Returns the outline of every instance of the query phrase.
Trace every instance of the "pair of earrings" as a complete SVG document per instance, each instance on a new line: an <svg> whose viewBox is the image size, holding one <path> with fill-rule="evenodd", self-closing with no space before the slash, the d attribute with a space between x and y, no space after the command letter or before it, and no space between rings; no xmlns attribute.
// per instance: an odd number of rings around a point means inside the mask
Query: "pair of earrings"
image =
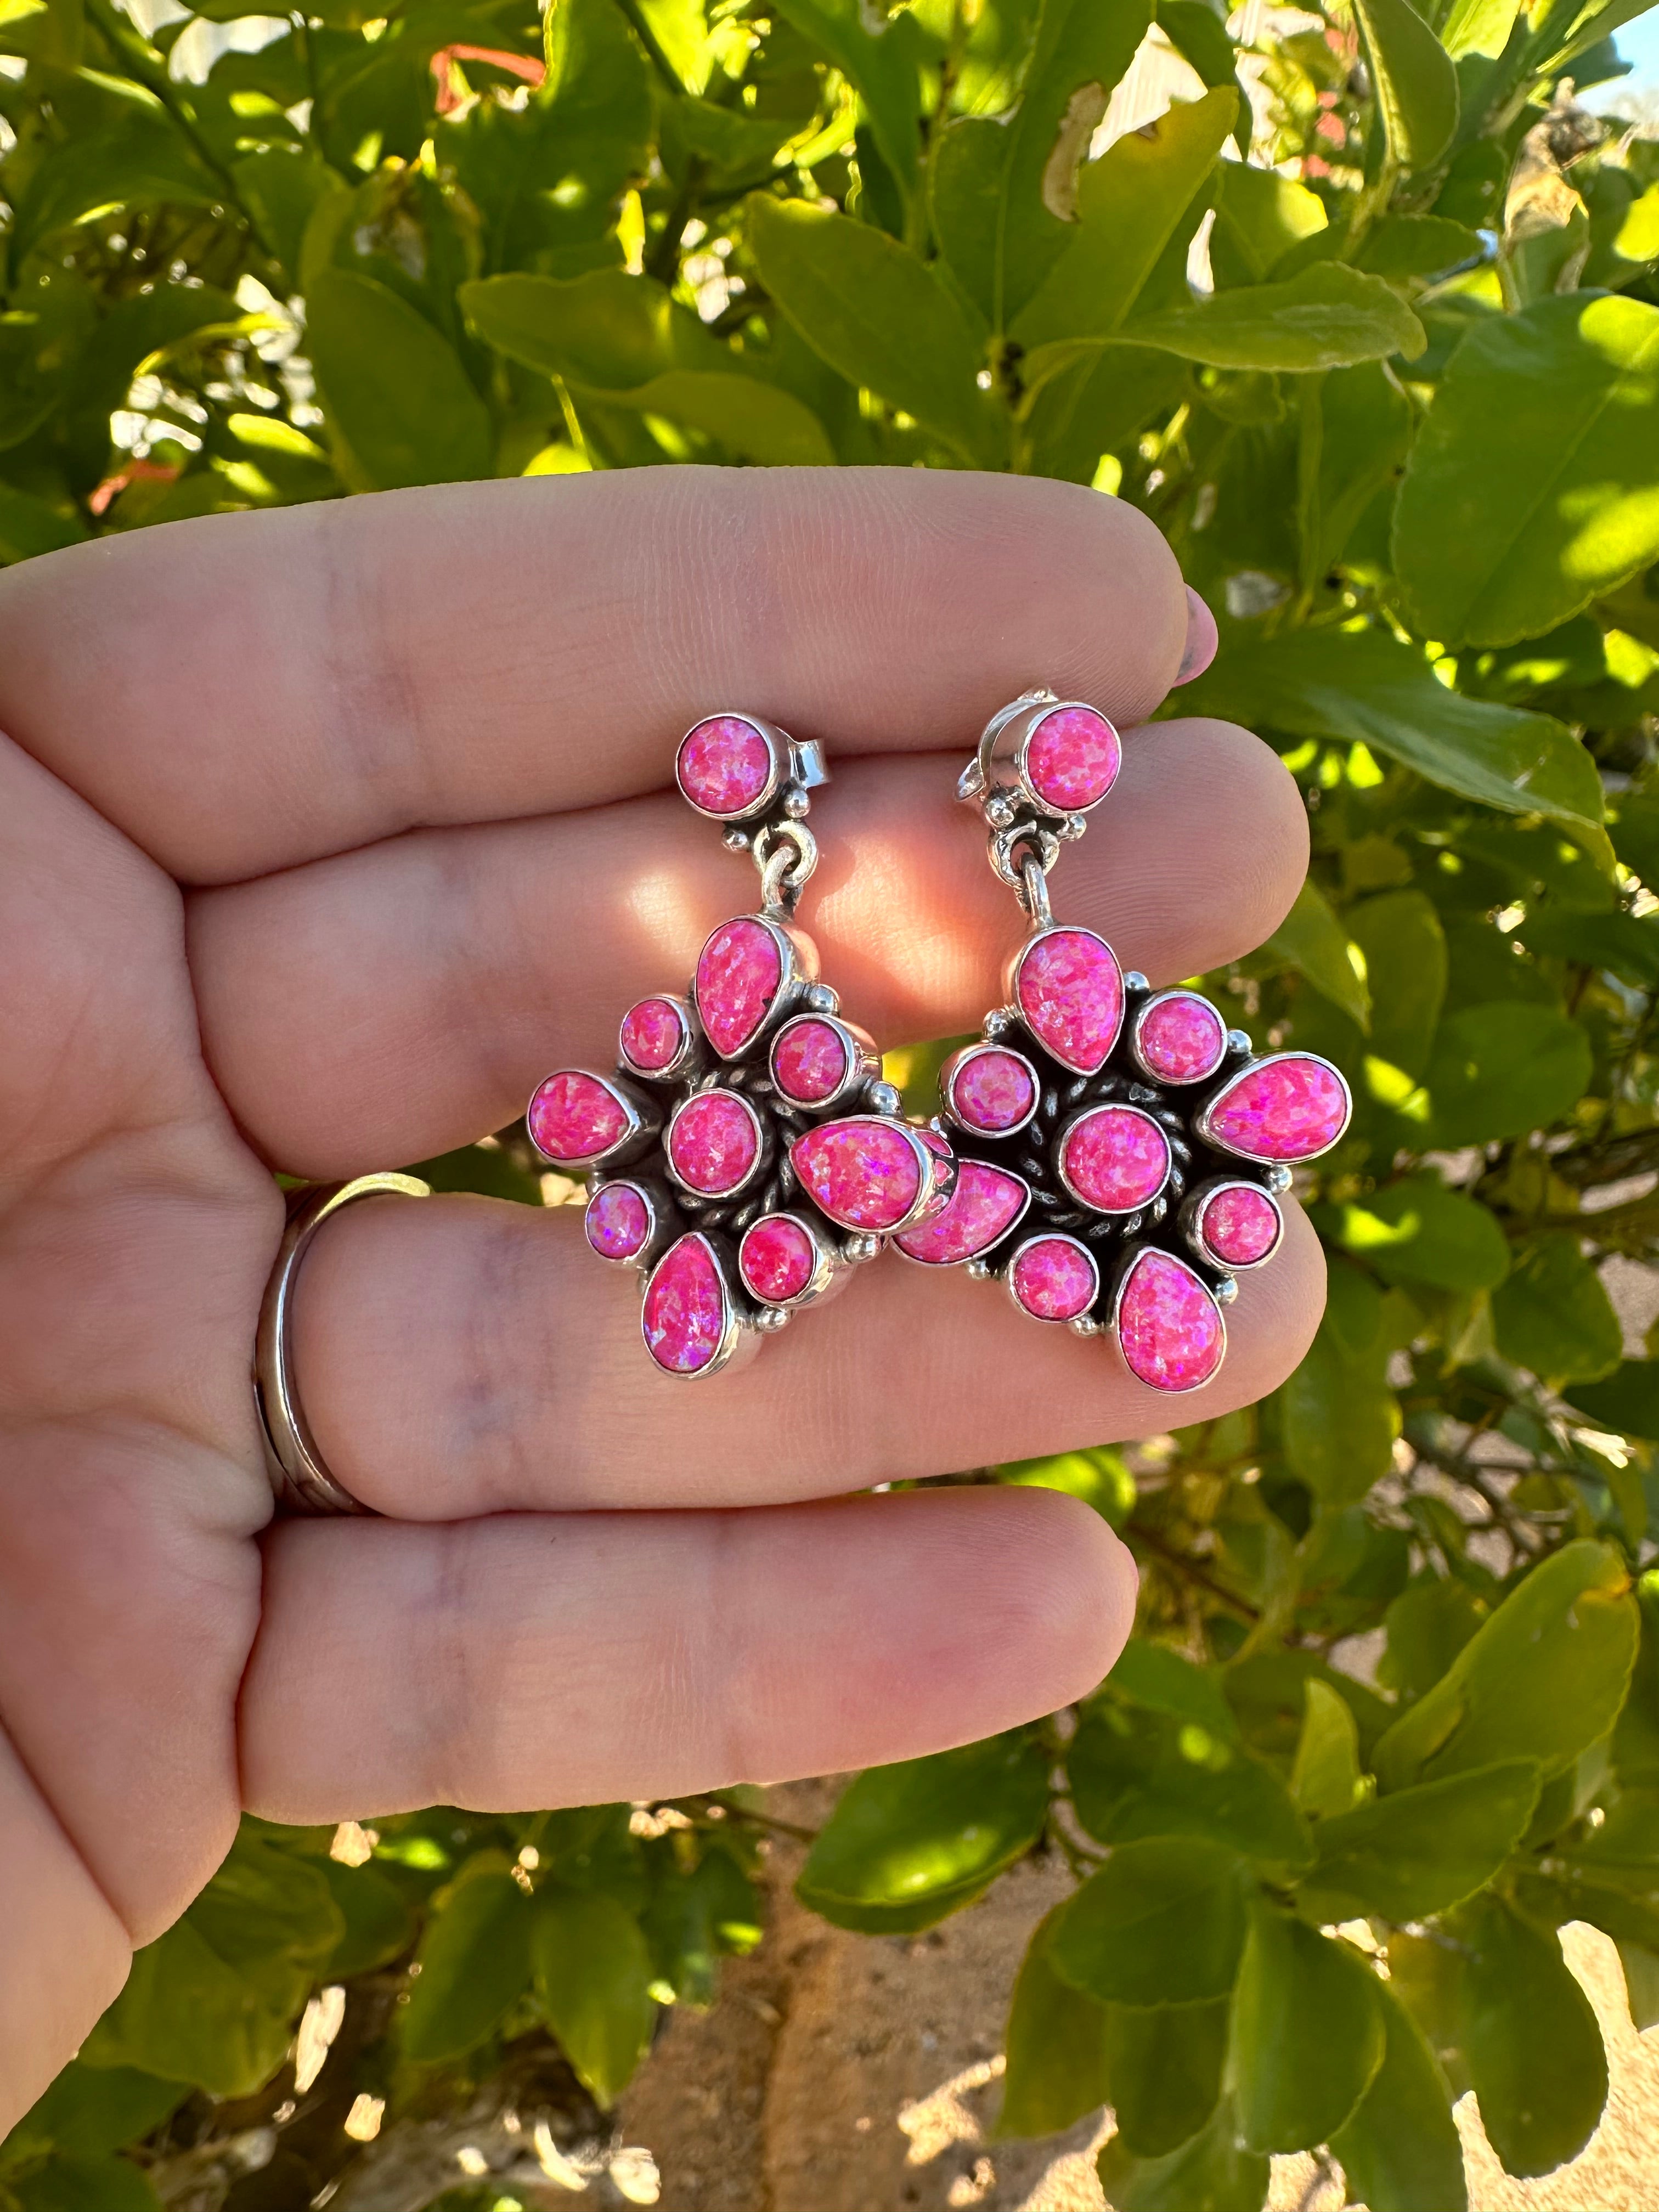
<svg viewBox="0 0 1659 2212"><path fill-rule="evenodd" d="M1000 1280L1024 1316L1087 1336L1109 1332L1133 1375L1166 1393L1196 1389L1219 1369L1237 1273L1268 1261L1280 1243L1291 1166L1328 1151L1346 1129L1352 1103L1342 1075L1318 1055L1286 1052L1260 1058L1207 999L1184 987L1155 992L1091 929L1053 920L1047 880L1061 849L1112 789L1122 762L1119 733L1094 708L1034 690L992 716L957 792L983 811L993 868L1019 900L1030 933L1007 964L1004 1003L940 1070L940 1113L925 1124L907 1118L869 1035L845 1018L793 915L818 854L805 817L827 774L821 750L751 714L721 714L700 721L679 744L675 775L683 796L760 870L761 909L723 922L703 945L688 994L643 998L623 1017L616 1073L561 1069L538 1085L526 1113L530 1138L550 1164L588 1176L586 1237L600 1258L641 1271L644 1346L660 1370L682 1378L708 1375L841 1285L890 1241L913 1262Z"/></svg>

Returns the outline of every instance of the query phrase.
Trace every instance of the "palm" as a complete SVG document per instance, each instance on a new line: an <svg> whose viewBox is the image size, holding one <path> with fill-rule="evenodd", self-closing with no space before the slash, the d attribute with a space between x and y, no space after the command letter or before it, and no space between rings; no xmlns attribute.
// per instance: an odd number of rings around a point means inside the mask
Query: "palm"
<svg viewBox="0 0 1659 2212"><path fill-rule="evenodd" d="M282 1217L270 1168L326 1177L426 1156L507 1121L549 1065L603 1056L620 1007L682 972L707 923L747 902L737 863L659 791L678 732L712 706L751 704L830 742L838 780L819 803L827 860L803 917L854 1012L890 1043L973 1023L1017 921L947 799L954 766L989 707L1044 679L1132 720L1152 710L1176 672L1186 617L1173 564L1138 515L1064 486L897 472L709 477L679 471L548 485L476 487L203 524L37 562L0 580L0 873L8 952L0 976L0 1401L9 1443L0 1500L0 2119L28 2101L225 1850L240 1808L309 1821L442 1801L484 1807L593 1802L883 1761L994 1731L1091 1687L1126 1632L1133 1575L1104 1526L1067 1498L1024 1490L826 1501L872 1483L1089 1443L1158 1425L1157 1401L1063 1332L1017 1331L970 1285L884 1267L750 1367L686 1393L645 1370L627 1289L586 1266L573 1218L461 1198L352 1208L307 1261L295 1354L306 1410L334 1472L386 1518L274 1530L248 1389L249 1346ZM1067 863L1059 896L1160 981L1245 952L1288 906L1304 860L1300 805L1270 755L1224 725L1174 722L1134 739L1113 816ZM1241 1302L1230 1363L1199 1410L1255 1398L1294 1364L1318 1310L1317 1248L1298 1221L1283 1259Z"/></svg>

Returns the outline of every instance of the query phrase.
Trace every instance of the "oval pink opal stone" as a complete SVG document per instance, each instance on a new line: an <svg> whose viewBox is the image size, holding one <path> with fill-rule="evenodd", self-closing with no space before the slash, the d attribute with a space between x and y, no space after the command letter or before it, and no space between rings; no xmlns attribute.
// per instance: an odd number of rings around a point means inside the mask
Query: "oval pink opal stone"
<svg viewBox="0 0 1659 2212"><path fill-rule="evenodd" d="M935 1218L896 1239L900 1249L915 1260L934 1265L952 1265L971 1259L993 1247L1018 1221L1030 1200L1030 1188L1019 1176L975 1160L960 1161L956 1185L949 1202Z"/></svg>
<svg viewBox="0 0 1659 2212"><path fill-rule="evenodd" d="M1042 801L1060 813L1086 810L1105 797L1116 780L1121 763L1121 748L1117 732L1107 718L1091 708L1066 705L1048 714L1037 723L1026 744L1025 778Z"/></svg>
<svg viewBox="0 0 1659 2212"><path fill-rule="evenodd" d="M1103 1066L1118 1038L1123 1018L1124 997L1121 969L1110 946L1093 932L1076 927L1055 927L1033 939L1018 958L1014 981L1016 1005L1033 1035L1062 1065L1078 1073L1092 1074Z"/></svg>
<svg viewBox="0 0 1659 2212"><path fill-rule="evenodd" d="M680 787L692 804L717 817L729 818L749 811L763 796L774 774L771 748L761 732L740 717L719 715L699 723L683 740L677 757L676 771Z"/></svg>
<svg viewBox="0 0 1659 2212"><path fill-rule="evenodd" d="M585 1231L591 1247L599 1256L614 1261L627 1261L635 1256L643 1248L649 1234L650 1213L641 1192L630 1184L620 1182L605 1185L589 1200L585 1215Z"/></svg>
<svg viewBox="0 0 1659 2212"><path fill-rule="evenodd" d="M620 1026L619 1042L623 1056L634 1066L647 1073L656 1073L671 1066L681 1050L685 1034L684 1021L679 1008L669 998L650 997L638 1002L626 1013Z"/></svg>
<svg viewBox="0 0 1659 2212"><path fill-rule="evenodd" d="M1016 1252L1010 1271L1010 1288L1018 1304L1031 1316L1050 1322L1066 1322L1088 1310L1098 1291L1098 1270L1090 1254L1074 1240L1059 1235L1030 1239Z"/></svg>
<svg viewBox="0 0 1659 2212"><path fill-rule="evenodd" d="M1334 1067L1316 1055L1288 1053L1246 1069L1205 1111L1201 1132L1207 1140L1243 1158L1276 1163L1291 1163L1311 1158L1329 1149L1344 1133L1351 1109L1346 1086Z"/></svg>
<svg viewBox="0 0 1659 2212"><path fill-rule="evenodd" d="M598 1159L617 1145L627 1133L630 1119L621 1100L602 1079L581 1070L563 1070L547 1077L533 1094L526 1115L529 1133L539 1151L549 1158L566 1164L580 1164Z"/></svg>
<svg viewBox="0 0 1659 2212"><path fill-rule="evenodd" d="M711 1197L726 1195L739 1188L752 1171L760 1153L759 1131L752 1109L733 1092L715 1090L694 1096L677 1114L670 1128L667 1148L671 1163L678 1178L695 1192Z"/></svg>
<svg viewBox="0 0 1659 2212"><path fill-rule="evenodd" d="M786 1216L767 1216L754 1223L744 1235L738 1253L739 1271L748 1289L763 1302L781 1305L799 1296L810 1284L818 1261L813 1241L799 1223Z"/></svg>
<svg viewBox="0 0 1659 2212"><path fill-rule="evenodd" d="M965 1055L951 1076L949 1103L953 1115L965 1127L988 1134L1001 1133L1021 1126L1036 1103L1037 1085L1034 1069L1023 1055L1005 1048L991 1047Z"/></svg>
<svg viewBox="0 0 1659 2212"><path fill-rule="evenodd" d="M1220 1310L1206 1288L1190 1268L1170 1255L1152 1248L1142 1250L1132 1264L1121 1291L1116 1314L1117 1332L1127 1364L1138 1378L1157 1389L1182 1392L1198 1387L1216 1373L1224 1354L1225 1337Z"/></svg>
<svg viewBox="0 0 1659 2212"><path fill-rule="evenodd" d="M1225 1028L1218 1013L1209 1002L1194 994L1180 994L1159 1000L1146 1008L1136 1028L1134 1040L1139 1056L1152 1073L1170 1083L1186 1083L1204 1079L1219 1066L1225 1053Z"/></svg>
<svg viewBox="0 0 1659 2212"><path fill-rule="evenodd" d="M694 1232L679 1239L651 1271L642 1308L642 1328L647 1351L659 1365L673 1375L693 1375L708 1367L720 1352L728 1324L728 1298L717 1262L705 1239Z"/></svg>
<svg viewBox="0 0 1659 2212"><path fill-rule="evenodd" d="M900 1124L884 1117L855 1117L825 1123L798 1138L791 1150L791 1162L801 1186L830 1219L849 1230L883 1232L892 1230L912 1212L921 1192L922 1168L913 1138Z"/></svg>
<svg viewBox="0 0 1659 2212"><path fill-rule="evenodd" d="M1200 1238L1206 1250L1223 1264L1237 1267L1254 1266L1269 1255L1279 1240L1282 1225L1278 1208L1268 1194L1240 1183L1217 1191L1204 1206L1200 1224Z"/></svg>
<svg viewBox="0 0 1659 2212"><path fill-rule="evenodd" d="M774 1044L771 1061L775 1080L785 1096L799 1103L817 1104L832 1097L848 1075L848 1048L840 1033L830 1022L809 1016L787 1024Z"/></svg>
<svg viewBox="0 0 1659 2212"><path fill-rule="evenodd" d="M1062 1174L1068 1186L1086 1206L1103 1212L1130 1212L1146 1204L1159 1193L1169 1176L1171 1158L1168 1138L1160 1126L1139 1109L1109 1103L1082 1115L1070 1128L1062 1143L1060 1162Z"/></svg>
<svg viewBox="0 0 1659 2212"><path fill-rule="evenodd" d="M696 966L695 988L697 1007L708 1038L721 1056L731 1057L740 1052L761 1028L781 985L783 970L782 956L777 941L765 924L751 917L739 917L722 924L706 941Z"/></svg>

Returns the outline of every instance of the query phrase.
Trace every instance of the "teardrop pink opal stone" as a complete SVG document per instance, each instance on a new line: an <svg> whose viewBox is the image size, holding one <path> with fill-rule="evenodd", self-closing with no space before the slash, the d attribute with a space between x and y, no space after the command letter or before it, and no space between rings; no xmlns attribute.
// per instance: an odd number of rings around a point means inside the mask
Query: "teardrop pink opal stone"
<svg viewBox="0 0 1659 2212"><path fill-rule="evenodd" d="M1200 1132L1208 1141L1243 1158L1284 1164L1311 1159L1334 1146L1347 1126L1351 1108L1346 1086L1335 1068L1317 1055L1292 1053L1273 1057L1244 1071L1205 1110Z"/></svg>
<svg viewBox="0 0 1659 2212"><path fill-rule="evenodd" d="M719 1353L728 1324L728 1299L720 1268L705 1238L694 1232L680 1238L659 1261L649 1277L642 1308L643 1334L649 1354L665 1371L677 1375L694 1375L707 1368Z"/></svg>
<svg viewBox="0 0 1659 2212"><path fill-rule="evenodd" d="M1106 1063L1121 1031L1124 1009L1123 981L1116 957L1105 940L1087 929L1069 927L1052 928L1032 939L1017 959L1013 992L1019 1012L1036 1038L1062 1065L1078 1073L1094 1074Z"/></svg>
<svg viewBox="0 0 1659 2212"><path fill-rule="evenodd" d="M1098 1269L1087 1250L1073 1238L1053 1235L1031 1238L1017 1250L1010 1269L1009 1285L1018 1304L1034 1318L1051 1322L1066 1322L1086 1311L1098 1293Z"/></svg>
<svg viewBox="0 0 1659 2212"><path fill-rule="evenodd" d="M546 1078L533 1094L526 1115L529 1133L543 1156L562 1164L578 1165L599 1159L617 1144L627 1133L629 1117L623 1104L605 1079L582 1070L562 1070Z"/></svg>
<svg viewBox="0 0 1659 2212"><path fill-rule="evenodd" d="M1282 1225L1278 1206L1267 1194L1243 1183L1218 1190L1204 1206L1200 1220L1200 1237L1206 1250L1223 1265L1238 1267L1255 1266L1270 1255L1279 1241Z"/></svg>
<svg viewBox="0 0 1659 2212"><path fill-rule="evenodd" d="M1225 1053L1225 1028L1217 1010L1197 994L1182 993L1162 998L1147 1007L1137 1024L1133 1042L1141 1059L1154 1075L1170 1083L1200 1081L1218 1069Z"/></svg>
<svg viewBox="0 0 1659 2212"><path fill-rule="evenodd" d="M829 1218L848 1230L882 1232L892 1230L913 1211L922 1188L922 1169L911 1133L890 1118L871 1116L829 1121L798 1138L791 1150L791 1162L802 1187Z"/></svg>
<svg viewBox="0 0 1659 2212"><path fill-rule="evenodd" d="M1153 1247L1137 1255L1121 1286L1116 1310L1116 1329L1126 1361L1134 1376L1154 1389L1177 1393L1197 1388L1215 1374L1225 1352L1225 1334L1219 1308L1195 1273L1178 1259Z"/></svg>
<svg viewBox="0 0 1659 2212"><path fill-rule="evenodd" d="M799 1222L788 1217L768 1215L755 1222L744 1234L738 1253L739 1271L748 1289L763 1302L781 1305L799 1296L811 1281L819 1258L811 1237Z"/></svg>
<svg viewBox="0 0 1659 2212"><path fill-rule="evenodd" d="M723 924L708 939L697 962L695 986L696 1006L705 1030L718 1054L729 1058L739 1053L762 1027L781 985L783 969L781 951L769 928L754 917L738 917Z"/></svg>
<svg viewBox="0 0 1659 2212"><path fill-rule="evenodd" d="M959 1163L957 1180L949 1203L934 1218L896 1238L897 1246L911 1258L932 1265L953 1265L973 1258L994 1246L1021 1217L1030 1201L1030 1188L1018 1174L966 1158Z"/></svg>

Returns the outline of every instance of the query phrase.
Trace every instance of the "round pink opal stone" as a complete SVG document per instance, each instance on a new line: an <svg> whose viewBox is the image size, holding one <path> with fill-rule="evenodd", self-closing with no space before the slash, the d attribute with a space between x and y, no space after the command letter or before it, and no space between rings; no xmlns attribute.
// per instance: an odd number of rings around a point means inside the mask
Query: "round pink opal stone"
<svg viewBox="0 0 1659 2212"><path fill-rule="evenodd" d="M936 1217L896 1239L900 1249L913 1259L932 1265L951 1265L971 1259L991 1248L1013 1226L1029 1205L1030 1188L1020 1176L977 1161L962 1160L951 1200Z"/></svg>
<svg viewBox="0 0 1659 2212"><path fill-rule="evenodd" d="M683 740L677 757L676 773L681 789L694 805L714 816L729 819L749 811L763 799L774 776L772 749L763 733L741 717L719 715L699 723Z"/></svg>
<svg viewBox="0 0 1659 2212"><path fill-rule="evenodd" d="M798 1138L791 1150L791 1162L803 1188L831 1220L849 1230L884 1232L892 1230L914 1210L922 1189L922 1167L911 1133L886 1117L855 1117L825 1123Z"/></svg>
<svg viewBox="0 0 1659 2212"><path fill-rule="evenodd" d="M1017 960L1014 995L1020 1012L1034 1036L1065 1066L1079 1073L1093 1074L1104 1064L1116 1042L1123 1018L1124 998L1121 970L1112 949L1095 933L1078 927L1055 927L1032 939Z"/></svg>
<svg viewBox="0 0 1659 2212"><path fill-rule="evenodd" d="M668 1158L678 1177L690 1188L705 1196L724 1196L738 1189L752 1172L760 1153L760 1132L753 1109L734 1092L715 1090L693 1096L675 1115L667 1139Z"/></svg>
<svg viewBox="0 0 1659 2212"><path fill-rule="evenodd" d="M623 1056L635 1067L647 1073L656 1073L672 1066L682 1049L685 1036L685 1023L680 1009L670 998L649 997L636 1003L623 1018L618 1038Z"/></svg>
<svg viewBox="0 0 1659 2212"><path fill-rule="evenodd" d="M1182 993L1159 999L1148 1006L1140 1018L1134 1034L1135 1047L1146 1067L1156 1076L1170 1083L1188 1083L1206 1078L1219 1066L1225 1053L1225 1030L1220 1016L1209 1002L1196 994Z"/></svg>
<svg viewBox="0 0 1659 2212"><path fill-rule="evenodd" d="M766 1216L754 1223L744 1235L738 1253L739 1271L746 1285L757 1298L767 1304L784 1304L799 1295L810 1284L817 1264L817 1252L811 1238L801 1224L787 1216Z"/></svg>
<svg viewBox="0 0 1659 2212"><path fill-rule="evenodd" d="M695 988L697 1006L707 1034L719 1054L728 1058L740 1052L759 1030L780 988L783 973L782 954L771 930L753 917L739 917L722 924L706 941L696 966Z"/></svg>
<svg viewBox="0 0 1659 2212"><path fill-rule="evenodd" d="M846 1079L848 1070L848 1054L843 1038L831 1022L809 1016L787 1024L772 1047L773 1076L783 1095L798 1103L816 1105L831 1097Z"/></svg>
<svg viewBox="0 0 1659 2212"><path fill-rule="evenodd" d="M1254 1266L1267 1257L1275 1247L1281 1232L1281 1218L1276 1205L1266 1193L1245 1184L1235 1184L1216 1192L1204 1206L1200 1224L1201 1240L1207 1251L1224 1264L1237 1267Z"/></svg>
<svg viewBox="0 0 1659 2212"><path fill-rule="evenodd" d="M629 1129L629 1117L621 1100L603 1079L582 1070L564 1070L547 1077L533 1094L526 1115L529 1133L538 1149L548 1158L569 1165L597 1160L621 1140Z"/></svg>
<svg viewBox="0 0 1659 2212"><path fill-rule="evenodd" d="M1037 1091L1035 1071L1023 1055L1004 1048L994 1046L965 1054L951 1077L949 1103L953 1115L966 1127L988 1134L1001 1133L1021 1127L1034 1109Z"/></svg>
<svg viewBox="0 0 1659 2212"><path fill-rule="evenodd" d="M1095 709L1071 705L1054 710L1037 723L1026 744L1025 777L1037 798L1060 813L1089 809L1107 795L1115 781L1121 764L1121 744L1114 726Z"/></svg>
<svg viewBox="0 0 1659 2212"><path fill-rule="evenodd" d="M1203 1133L1208 1140L1240 1157L1276 1163L1291 1163L1311 1158L1330 1148L1342 1134L1349 1119L1350 1103L1343 1079L1329 1063L1312 1054L1288 1054L1263 1061L1240 1075L1205 1112Z"/></svg>
<svg viewBox="0 0 1659 2212"><path fill-rule="evenodd" d="M1102 1212L1130 1212L1150 1202L1163 1188L1170 1171L1171 1157L1168 1138L1159 1125L1139 1109L1109 1103L1085 1113L1069 1128L1061 1146L1060 1170L1067 1185L1085 1205Z"/></svg>
<svg viewBox="0 0 1659 2212"><path fill-rule="evenodd" d="M1117 1303L1116 1326L1126 1362L1137 1377L1154 1389L1175 1392L1193 1389L1209 1379L1220 1366L1226 1346L1220 1310L1202 1282L1183 1262L1157 1249L1146 1249L1132 1264Z"/></svg>
<svg viewBox="0 0 1659 2212"><path fill-rule="evenodd" d="M1015 1255L1010 1272L1010 1287L1018 1304L1030 1316L1044 1321L1066 1322L1086 1311L1095 1300L1099 1285L1098 1271L1091 1255L1075 1240L1058 1235L1030 1239Z"/></svg>
<svg viewBox="0 0 1659 2212"><path fill-rule="evenodd" d="M705 1239L693 1232L678 1241L652 1270L642 1304L642 1328L647 1351L660 1367L675 1375L693 1375L707 1368L720 1352L728 1324L728 1301L720 1268Z"/></svg>
<svg viewBox="0 0 1659 2212"><path fill-rule="evenodd" d="M647 1243L650 1224L649 1209L641 1193L632 1184L621 1182L605 1185L589 1200L585 1215L585 1231L592 1249L601 1256L612 1261L627 1261L635 1256Z"/></svg>

